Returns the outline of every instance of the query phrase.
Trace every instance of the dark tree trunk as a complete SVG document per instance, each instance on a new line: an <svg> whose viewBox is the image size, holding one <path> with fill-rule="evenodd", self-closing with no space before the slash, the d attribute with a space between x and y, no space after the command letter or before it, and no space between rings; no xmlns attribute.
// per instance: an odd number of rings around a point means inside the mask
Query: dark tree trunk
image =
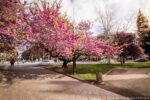
<svg viewBox="0 0 150 100"><path fill-rule="evenodd" d="M123 59L121 55L120 57L120 62L122 66L123 64L123 60L121 59Z"/></svg>
<svg viewBox="0 0 150 100"><path fill-rule="evenodd" d="M120 59L121 65L125 64L125 57L121 56Z"/></svg>
<svg viewBox="0 0 150 100"><path fill-rule="evenodd" d="M76 71L76 60L74 58L73 63L73 75Z"/></svg>
<svg viewBox="0 0 150 100"><path fill-rule="evenodd" d="M125 64L125 58L123 56L123 64Z"/></svg>
<svg viewBox="0 0 150 100"><path fill-rule="evenodd" d="M68 63L65 59L63 62L62 68L67 69L68 68L67 65Z"/></svg>

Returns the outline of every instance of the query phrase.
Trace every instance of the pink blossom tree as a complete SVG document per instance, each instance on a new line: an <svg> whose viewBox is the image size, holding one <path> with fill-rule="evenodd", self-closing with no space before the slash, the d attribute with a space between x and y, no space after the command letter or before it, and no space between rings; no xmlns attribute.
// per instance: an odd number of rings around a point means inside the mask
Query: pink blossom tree
<svg viewBox="0 0 150 100"><path fill-rule="evenodd" d="M73 27L72 25L66 17L66 16L60 14L59 11L60 7L60 3L56 3L55 1L52 5L47 6L45 2L42 2L42 8L41 10L37 3L36 5L35 3L35 8L31 9L30 8L30 13L26 14L24 19L27 24L28 22L28 25L26 26L28 30L28 38L31 42L35 42L35 41L41 44L41 46L49 52L52 57L59 57L57 58L62 59L65 57L69 57L72 53L72 48L71 50L74 41L77 39L77 36L74 36L73 31ZM65 65L66 64L65 59L63 65Z"/></svg>
<svg viewBox="0 0 150 100"><path fill-rule="evenodd" d="M23 4L21 4L20 0L0 0L0 51L1 53L5 53L9 55L13 55L15 57L17 56L17 52L16 47L18 46L18 42L20 42L17 40L21 40L22 35L21 32L22 34L22 29L18 30L20 26L17 25L18 21L17 23L18 19L22 20L19 17L21 16L23 9Z"/></svg>
<svg viewBox="0 0 150 100"><path fill-rule="evenodd" d="M53 4L49 5L46 4L48 3L42 2L42 9L37 5L39 4L35 4L35 7L32 9L30 9L30 13L24 15L24 22L26 22L27 34L28 38L31 42L35 42L35 41L41 44L43 48L49 52L52 57L56 57L63 61L63 68L66 68L68 63L71 62L73 62L73 73L75 72L76 66L76 62L79 57L83 55L87 56L91 55L95 55L100 56L106 54L115 54L117 50L117 49L110 46L105 45L104 43L97 40L92 35L90 31L91 25L91 23L87 21L82 21L77 27L75 33L74 30L73 25L66 16L60 14L60 2L54 2Z"/></svg>
<svg viewBox="0 0 150 100"><path fill-rule="evenodd" d="M56 57L63 61L63 68L66 68L69 62L73 62L73 73L75 72L76 66L76 62L79 57L83 55L87 56L92 55L100 56L105 54L109 54L114 55L117 51L117 49L110 46L105 45L104 43L97 40L93 37L91 31L90 33L91 23L88 21L84 21L80 22L78 26L76 27L76 31L74 31L73 25L68 18L60 13L60 6L61 2L56 1L49 5L45 2L41 2L42 4L42 9L36 2L34 6L34 8L30 7L28 12L24 11L27 9L23 9L18 13L9 19L8 17L8 19L4 17L5 21L1 22L0 33L5 34L6 34L12 37L17 41L21 42L21 43L25 42L36 43L34 42L40 43L40 44L45 50L49 52L52 57ZM2 16L0 20L4 20Z"/></svg>
<svg viewBox="0 0 150 100"><path fill-rule="evenodd" d="M19 1L21 0L6 0L4 1L0 1L0 11L1 9L0 16L0 35L6 35L12 38L14 40L11 42L19 43L17 42L22 42L23 39L25 42L26 38L26 31L24 29L24 23L22 18L23 18L24 9L24 5Z"/></svg>
<svg viewBox="0 0 150 100"><path fill-rule="evenodd" d="M72 54L72 58L71 58L73 62L73 73L75 73L76 67L76 62L79 57L84 55L85 56L96 56L109 55L107 54L113 55L118 53L118 49L107 45L100 41L95 38L90 31L92 25L91 24L89 21L81 21L78 25L76 33L78 36L79 37L75 42L73 49L74 52Z"/></svg>

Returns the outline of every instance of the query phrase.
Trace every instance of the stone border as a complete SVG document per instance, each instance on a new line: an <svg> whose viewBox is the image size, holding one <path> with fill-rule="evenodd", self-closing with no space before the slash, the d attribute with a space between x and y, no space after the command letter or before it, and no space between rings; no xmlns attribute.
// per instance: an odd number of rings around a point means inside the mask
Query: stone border
<svg viewBox="0 0 150 100"><path fill-rule="evenodd" d="M94 86L102 85L104 84L96 84L96 81L92 82L78 78L73 76L69 74L63 73L65 72L60 72L54 69L50 68L43 67L46 69L57 73L58 73L69 77L75 79L86 83L96 85ZM114 70L114 69L118 69L116 68L113 69L109 71L104 74L103 73L103 77L104 77ZM96 76L96 73L95 74Z"/></svg>
<svg viewBox="0 0 150 100"><path fill-rule="evenodd" d="M57 73L61 74L65 76L67 76L74 79L81 81L86 83L91 84L91 82L84 80L81 79L73 76L69 74L63 73L65 72L60 72L50 68L47 68L43 67L46 69Z"/></svg>

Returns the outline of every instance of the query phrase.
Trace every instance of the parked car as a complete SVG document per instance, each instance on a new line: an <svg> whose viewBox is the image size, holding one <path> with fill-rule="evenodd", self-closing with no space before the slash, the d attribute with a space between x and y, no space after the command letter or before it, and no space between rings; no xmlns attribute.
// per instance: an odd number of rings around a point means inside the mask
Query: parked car
<svg viewBox="0 0 150 100"><path fill-rule="evenodd" d="M133 61L138 62L147 62L149 60L144 58L143 58L139 58Z"/></svg>
<svg viewBox="0 0 150 100"><path fill-rule="evenodd" d="M49 60L44 60L41 62L49 62Z"/></svg>

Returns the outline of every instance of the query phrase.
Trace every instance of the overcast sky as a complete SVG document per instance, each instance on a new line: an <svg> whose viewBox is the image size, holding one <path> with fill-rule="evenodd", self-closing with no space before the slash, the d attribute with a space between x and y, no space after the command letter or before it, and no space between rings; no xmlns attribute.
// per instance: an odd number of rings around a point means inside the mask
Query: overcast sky
<svg viewBox="0 0 150 100"><path fill-rule="evenodd" d="M89 20L94 23L93 26L94 26L93 31L95 34L98 33L99 33L99 26L96 19L98 18L96 11L96 9L98 9L105 10L106 6L113 11L114 11L117 20L122 22L127 20L131 20L130 16L131 18L132 16L132 23L133 21L132 28L128 30L135 33L136 29L136 18L139 9L141 9L144 14L146 17L150 17L150 0L62 0L62 5L61 12L64 13L66 12L69 18L72 20L74 19L77 23L81 21L82 20ZM33 0L29 0L27 1L32 2ZM49 1L54 1L52 0L46 0ZM34 0L36 1L38 1L39 0Z"/></svg>

